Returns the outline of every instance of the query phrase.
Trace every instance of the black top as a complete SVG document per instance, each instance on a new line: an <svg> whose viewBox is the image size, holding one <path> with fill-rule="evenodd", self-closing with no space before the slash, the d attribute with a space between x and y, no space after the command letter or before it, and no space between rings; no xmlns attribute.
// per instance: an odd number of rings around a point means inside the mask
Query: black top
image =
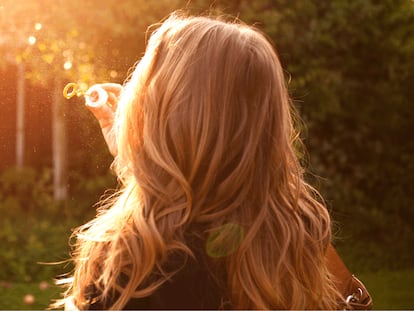
<svg viewBox="0 0 414 311"><path fill-rule="evenodd" d="M168 266L183 267L171 279L167 281L150 296L143 298L132 298L123 309L127 310L152 309L188 309L208 309L213 310L230 308L229 304L224 297L224 290L220 287L219 283L223 283L223 277L220 282L214 275L209 267L208 260L204 250L192 247L196 259L188 257L186 260L177 258L183 256L171 256L172 258L168 260ZM107 309L114 301L110 301L106 304L97 302L90 305L89 310L98 310Z"/></svg>

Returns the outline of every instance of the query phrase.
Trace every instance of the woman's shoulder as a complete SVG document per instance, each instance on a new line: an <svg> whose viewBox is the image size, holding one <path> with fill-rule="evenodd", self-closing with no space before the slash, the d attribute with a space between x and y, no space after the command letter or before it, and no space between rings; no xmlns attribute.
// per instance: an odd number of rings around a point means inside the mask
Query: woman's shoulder
<svg viewBox="0 0 414 311"><path fill-rule="evenodd" d="M151 309L218 309L222 306L222 299L223 293L216 279L201 260L195 260L189 257L184 266L169 280L168 280L150 296L143 299L133 299L126 305L125 309L138 309L142 308Z"/></svg>
<svg viewBox="0 0 414 311"><path fill-rule="evenodd" d="M142 298L131 298L124 308L126 310L159 309L221 309L226 308L225 299L225 294L222 286L224 278L211 268L211 263L202 246L203 243L198 239L190 238L189 245L193 252L194 257L188 256L181 253L177 253L171 254L163 267L166 272L173 272L172 277L167 280L149 296ZM90 309L106 309L98 302L90 305Z"/></svg>

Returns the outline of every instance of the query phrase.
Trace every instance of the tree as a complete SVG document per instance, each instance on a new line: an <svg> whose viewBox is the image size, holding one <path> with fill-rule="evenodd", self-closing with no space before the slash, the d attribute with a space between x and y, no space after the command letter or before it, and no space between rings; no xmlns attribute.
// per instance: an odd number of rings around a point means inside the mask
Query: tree
<svg viewBox="0 0 414 311"><path fill-rule="evenodd" d="M19 68L23 66L27 68L26 75L33 83L53 86L53 127L54 180L56 200L65 200L67 195L66 148L65 109L61 92L65 81L72 80L78 82L84 89L94 83L124 76L133 62L125 62L133 51L143 50L143 39L131 41L131 37L142 37L146 26L163 16L175 4L170 1L124 1L120 3L112 0L108 0L102 9L102 2L94 0L84 1L59 1L45 0L36 2L32 1L14 1L4 0L0 7L0 28L3 34L0 46L2 54L7 54L6 62L17 62ZM24 133L21 121L19 122L18 151L23 144L22 138ZM24 92L20 91L19 101L21 107ZM22 73L19 81L24 81ZM34 36L34 30L38 31ZM19 121L24 119L20 116Z"/></svg>

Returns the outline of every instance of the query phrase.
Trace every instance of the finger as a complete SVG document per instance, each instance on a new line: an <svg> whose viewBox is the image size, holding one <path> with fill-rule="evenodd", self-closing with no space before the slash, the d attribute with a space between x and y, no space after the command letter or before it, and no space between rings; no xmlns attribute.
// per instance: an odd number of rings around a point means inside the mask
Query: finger
<svg viewBox="0 0 414 311"><path fill-rule="evenodd" d="M88 106L88 108L94 115L98 120L99 121L105 119L113 119L114 117L114 112L111 107L107 106L108 105L105 105L97 107Z"/></svg>
<svg viewBox="0 0 414 311"><path fill-rule="evenodd" d="M122 86L118 84L112 83L106 83L102 84L96 84L89 88L85 95L86 104L95 115L99 118L102 112L107 112L105 106L111 108L114 113L116 111L119 95L122 90Z"/></svg>
<svg viewBox="0 0 414 311"><path fill-rule="evenodd" d="M117 145L116 136L114 131L113 128L105 127L107 128L102 128L102 132L108 147L112 155L116 156L117 152Z"/></svg>
<svg viewBox="0 0 414 311"><path fill-rule="evenodd" d="M93 114L98 121L103 131L104 130L110 130L113 124L118 102L119 97L122 91L122 87L120 84L112 83L105 83L101 84L97 84L91 87L88 91L92 90L97 92L101 90L105 94L101 94L102 103L97 104L93 101L89 102L87 98L87 107ZM96 103L100 102L98 100Z"/></svg>
<svg viewBox="0 0 414 311"><path fill-rule="evenodd" d="M121 93L123 88L122 85L115 83L103 83L99 85L109 93L111 93L115 94L116 97L119 97Z"/></svg>
<svg viewBox="0 0 414 311"><path fill-rule="evenodd" d="M110 108L114 111L116 111L118 103L118 101L119 97L115 95L115 94L111 92L112 93L108 93L108 99L107 103Z"/></svg>

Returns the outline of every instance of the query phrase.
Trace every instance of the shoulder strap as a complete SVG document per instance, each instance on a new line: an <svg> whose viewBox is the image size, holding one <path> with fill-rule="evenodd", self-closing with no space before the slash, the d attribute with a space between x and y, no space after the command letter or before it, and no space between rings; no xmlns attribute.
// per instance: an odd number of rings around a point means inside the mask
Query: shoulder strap
<svg viewBox="0 0 414 311"><path fill-rule="evenodd" d="M336 287L341 294L346 294L349 287L349 283L351 282L352 278L352 273L348 269L340 257L335 249L331 243L327 249L326 253L327 265L329 271L333 276Z"/></svg>
<svg viewBox="0 0 414 311"><path fill-rule="evenodd" d="M327 266L334 279L335 286L345 299L345 306L354 309L362 309L367 310L372 308L372 299L370 295L362 282L351 273L346 266L336 251L334 247L330 244L327 249L326 254Z"/></svg>

